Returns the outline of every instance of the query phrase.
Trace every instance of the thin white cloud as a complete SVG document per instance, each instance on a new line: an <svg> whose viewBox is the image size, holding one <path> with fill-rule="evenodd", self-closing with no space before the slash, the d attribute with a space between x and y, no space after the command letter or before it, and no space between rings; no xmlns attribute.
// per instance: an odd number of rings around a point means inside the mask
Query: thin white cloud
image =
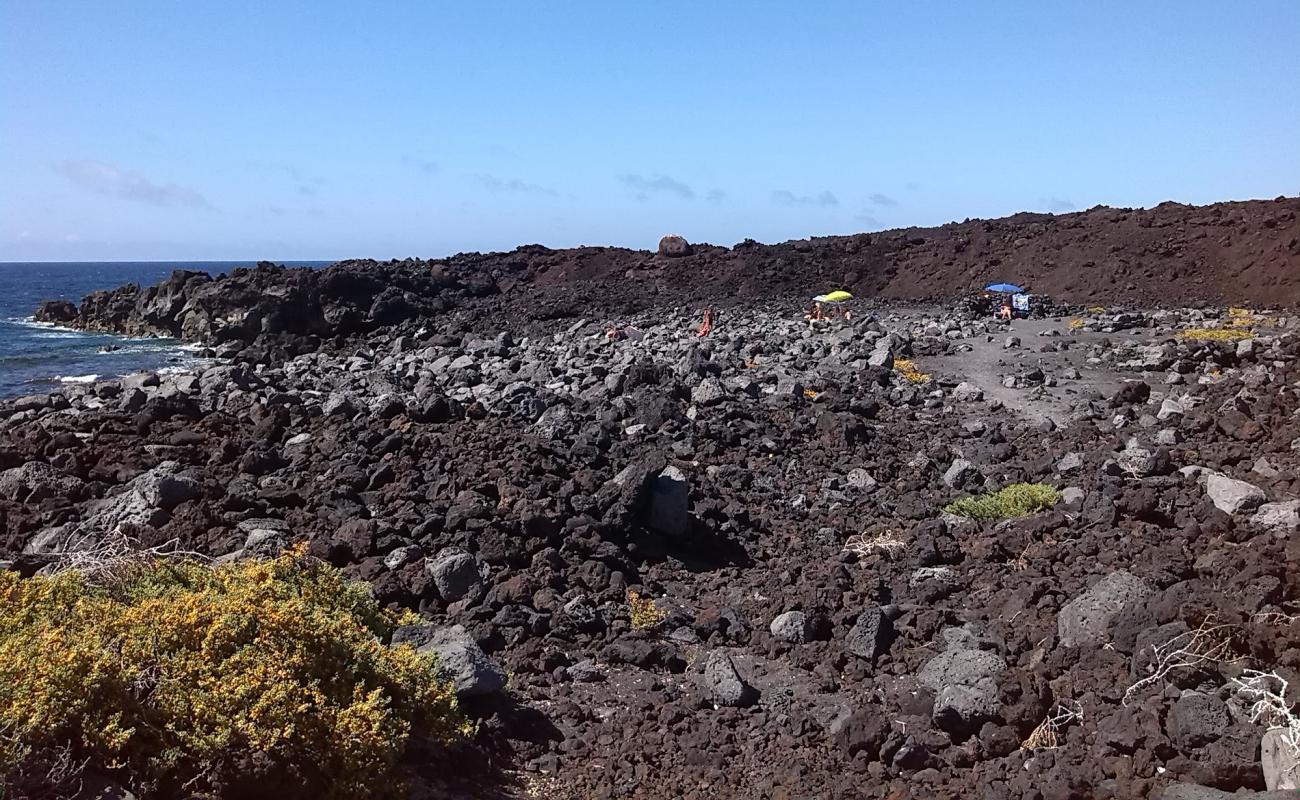
<svg viewBox="0 0 1300 800"><path fill-rule="evenodd" d="M876 218L869 214L864 213L862 214L855 215L854 220L870 229L879 229L883 227L882 223Z"/></svg>
<svg viewBox="0 0 1300 800"><path fill-rule="evenodd" d="M1077 210L1077 207L1071 200L1054 197L1040 197L1040 206L1047 208L1049 212L1056 213L1067 212Z"/></svg>
<svg viewBox="0 0 1300 800"><path fill-rule="evenodd" d="M479 180L490 191L558 196L558 192L553 188L523 181L517 178L505 179L491 175L480 175Z"/></svg>
<svg viewBox="0 0 1300 800"><path fill-rule="evenodd" d="M160 207L212 208L204 196L193 189L172 183L158 183L136 171L89 159L64 160L54 165L55 170L79 187L104 195L115 196L132 201Z"/></svg>
<svg viewBox="0 0 1300 800"><path fill-rule="evenodd" d="M773 201L783 205L797 205L827 207L834 207L839 205L838 198L827 189L816 195L797 195L787 190L777 190L772 193Z"/></svg>
<svg viewBox="0 0 1300 800"><path fill-rule="evenodd" d="M283 175L288 177L290 181L296 184L295 188L298 194L305 197L313 197L317 195L320 189L328 183L325 179L308 173L296 165L292 164L252 160L248 162L249 168L270 175Z"/></svg>
<svg viewBox="0 0 1300 800"><path fill-rule="evenodd" d="M617 178L620 182L637 192L639 199L645 199L650 193L663 193L674 194L686 199L694 199L696 194L692 187L680 181L670 177L661 175L653 178L648 178L635 174L626 174Z"/></svg>
<svg viewBox="0 0 1300 800"><path fill-rule="evenodd" d="M401 157L401 163L420 172L427 175L435 174L440 170L440 166L435 162L407 155Z"/></svg>
<svg viewBox="0 0 1300 800"><path fill-rule="evenodd" d="M871 203L879 207L892 207L897 205L897 201L893 198L883 193L873 193L868 197Z"/></svg>

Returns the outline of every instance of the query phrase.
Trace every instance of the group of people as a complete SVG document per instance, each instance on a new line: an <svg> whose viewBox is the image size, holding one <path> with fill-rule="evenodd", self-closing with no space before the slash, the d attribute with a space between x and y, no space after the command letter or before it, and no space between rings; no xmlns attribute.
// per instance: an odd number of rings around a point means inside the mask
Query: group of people
<svg viewBox="0 0 1300 800"><path fill-rule="evenodd" d="M804 314L804 318L811 323L841 319L846 322L852 322L853 312L848 302L852 299L852 295L846 291L839 290L814 297L810 306ZM710 306L701 310L702 320L696 329L696 336L701 337L708 336L716 326L718 317L716 309ZM1017 311L1012 296L1005 296L994 315L999 319L1009 323L1016 317ZM628 337L640 340L644 334L633 328L629 328L625 331L614 326L606 330L606 336L612 340Z"/></svg>
<svg viewBox="0 0 1300 800"><path fill-rule="evenodd" d="M848 301L852 300L852 295L846 291L839 290L814 297L811 304L805 312L804 317L810 324L838 319L848 322L853 320L853 311ZM715 308L708 306L701 310L702 319L696 330L696 336L701 337L707 336L716 328L718 315ZM995 313L997 319L1010 323L1018 314L1012 296L1004 296ZM614 328L607 330L607 336L612 339L623 338L623 332Z"/></svg>

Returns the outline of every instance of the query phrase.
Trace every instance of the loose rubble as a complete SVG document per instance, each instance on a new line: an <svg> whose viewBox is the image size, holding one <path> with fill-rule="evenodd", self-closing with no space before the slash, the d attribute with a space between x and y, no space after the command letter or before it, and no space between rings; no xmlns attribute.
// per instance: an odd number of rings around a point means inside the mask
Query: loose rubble
<svg viewBox="0 0 1300 800"><path fill-rule="evenodd" d="M1180 331L1234 327L1228 310L1087 310L1006 324L948 308L864 304L851 321L806 321L799 297L774 297L723 308L708 336L697 336L695 311L625 288L604 306L564 305L566 288L539 289L545 302L500 290L520 270L483 273L439 267L381 267L357 290L355 267L312 279L266 267L248 273L243 297L190 273L142 293L104 293L78 308L47 306L47 316L131 332L181 334L210 346L212 364L193 374L131 376L0 403L0 509L8 567L29 575L62 556L121 538L229 559L266 556L295 543L370 585L382 603L423 617L394 639L437 653L478 725L473 745L509 768L494 790L523 792L526 776L554 778L554 798L859 797L1219 797L1214 791L1266 790L1259 745L1269 728L1230 683L1246 664L1300 684L1300 538L1300 337L1288 313L1261 315L1245 341L1194 341ZM1027 481L1063 490L1056 506L1020 519L977 522L942 512L954 499ZM1126 689L1161 667L1162 646L1210 621L1227 632L1232 657L1171 670L1125 699ZM684 264L714 251L665 238L654 263ZM632 614L632 594L651 603ZM538 272L542 250L524 258Z"/></svg>

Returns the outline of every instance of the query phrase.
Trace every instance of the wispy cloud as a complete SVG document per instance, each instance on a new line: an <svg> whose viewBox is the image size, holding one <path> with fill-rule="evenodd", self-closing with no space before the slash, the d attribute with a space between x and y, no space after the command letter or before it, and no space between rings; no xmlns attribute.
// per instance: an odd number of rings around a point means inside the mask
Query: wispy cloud
<svg viewBox="0 0 1300 800"><path fill-rule="evenodd" d="M831 191L826 190L816 195L797 195L787 190L777 190L772 192L772 199L779 204L792 206L797 205L827 207L834 207L839 205L838 199Z"/></svg>
<svg viewBox="0 0 1300 800"><path fill-rule="evenodd" d="M1040 206L1053 213L1067 212L1076 210L1078 208L1071 200L1054 197L1040 197Z"/></svg>
<svg viewBox="0 0 1300 800"><path fill-rule="evenodd" d="M401 159L402 164L413 168L426 175L431 175L437 173L440 169L439 165L435 162L407 155L403 155Z"/></svg>
<svg viewBox="0 0 1300 800"><path fill-rule="evenodd" d="M671 177L659 175L653 178L647 178L637 174L626 174L617 178L620 182L637 192L638 199L645 199L650 193L661 193L674 194L686 199L694 199L696 195L695 191L688 185Z"/></svg>
<svg viewBox="0 0 1300 800"><path fill-rule="evenodd" d="M892 207L897 205L897 201L893 198L883 193L873 193L868 198L871 203L879 207Z"/></svg>
<svg viewBox="0 0 1300 800"><path fill-rule="evenodd" d="M296 185L295 189L298 194L305 197L315 197L321 188L328 182L323 178L310 174L293 164L263 162L254 160L247 163L249 167L260 172L286 176Z"/></svg>
<svg viewBox="0 0 1300 800"><path fill-rule="evenodd" d="M160 207L212 208L204 196L193 189L172 183L160 183L150 179L136 171L89 159L77 159L59 162L54 165L55 170L79 187L104 195L115 196L132 201Z"/></svg>
<svg viewBox="0 0 1300 800"><path fill-rule="evenodd" d="M558 196L558 192L553 188L523 181L517 178L505 179L491 175L480 175L479 180L488 190L496 192L521 193L554 196Z"/></svg>
<svg viewBox="0 0 1300 800"><path fill-rule="evenodd" d="M878 229L883 227L882 223L872 215L863 213L861 214L855 215L854 220L868 228L874 229Z"/></svg>
<svg viewBox="0 0 1300 800"><path fill-rule="evenodd" d="M726 199L727 193L720 189L712 189L707 193L706 198L709 202L717 203Z"/></svg>

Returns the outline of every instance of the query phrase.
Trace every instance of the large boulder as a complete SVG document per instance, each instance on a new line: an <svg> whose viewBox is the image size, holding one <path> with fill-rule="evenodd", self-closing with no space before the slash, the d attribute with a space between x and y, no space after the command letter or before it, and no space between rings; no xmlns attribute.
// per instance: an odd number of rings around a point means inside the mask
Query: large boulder
<svg viewBox="0 0 1300 800"><path fill-rule="evenodd" d="M1231 723L1227 706L1217 697L1198 692L1187 691L1178 699L1170 710L1166 722L1167 731L1170 739L1183 749L1199 748L1218 739Z"/></svg>
<svg viewBox="0 0 1300 800"><path fill-rule="evenodd" d="M685 475L679 468L669 465L656 478L653 485L649 509L649 524L651 528L670 536L679 536L688 532L690 524L689 513L689 486Z"/></svg>
<svg viewBox="0 0 1300 800"><path fill-rule="evenodd" d="M437 556L426 560L426 570L436 586L440 596L447 602L454 602L471 594L482 583L476 562L471 554L451 547L440 552Z"/></svg>
<svg viewBox="0 0 1300 800"><path fill-rule="evenodd" d="M1005 659L996 653L988 650L968 648L957 643L925 663L917 676L918 682L936 694L931 719L941 729L957 735L974 733L985 723L999 716L1001 709L998 690L997 677L1007 666Z"/></svg>
<svg viewBox="0 0 1300 800"><path fill-rule="evenodd" d="M1112 624L1121 613L1134 608L1150 599L1154 594L1153 588L1144 580L1124 570L1120 570L1110 574L1079 596L1070 601L1061 610L1057 618L1059 642L1066 647L1086 647L1102 645L1110 640Z"/></svg>
<svg viewBox="0 0 1300 800"><path fill-rule="evenodd" d="M1152 795L1153 800L1295 800L1296 795L1295 791L1258 791L1228 792L1213 788L1189 783L1178 783L1161 789Z"/></svg>
<svg viewBox="0 0 1300 800"><path fill-rule="evenodd" d="M195 479L180 472L181 466L176 462L167 461L162 463L133 481L131 486L151 507L170 511L180 504L202 496L202 487Z"/></svg>
<svg viewBox="0 0 1300 800"><path fill-rule="evenodd" d="M809 618L804 611L792 610L783 613L774 618L769 627L770 632L774 638L792 644L803 644L809 642L813 635L813 627Z"/></svg>
<svg viewBox="0 0 1300 800"><path fill-rule="evenodd" d="M487 695L500 691L506 685L506 674L493 660L486 655L466 629L461 625L439 628L433 625L414 625L401 627L394 634L392 642L396 645L405 643L414 645L417 651L433 655L436 659L439 672L445 678L453 682L457 694L462 697Z"/></svg>
<svg viewBox="0 0 1300 800"><path fill-rule="evenodd" d="M53 300L40 303L34 313L33 318L37 321L58 324L65 324L76 320L78 315L76 305L68 300Z"/></svg>
<svg viewBox="0 0 1300 800"><path fill-rule="evenodd" d="M716 651L709 654L705 663L703 678L706 690L711 700L718 706L742 708L751 706L758 700L759 692L741 677L730 656L722 652Z"/></svg>
<svg viewBox="0 0 1300 800"><path fill-rule="evenodd" d="M1251 518L1253 524L1270 529L1281 530L1294 530L1300 527L1300 501L1296 500L1282 502L1262 504Z"/></svg>
<svg viewBox="0 0 1300 800"><path fill-rule="evenodd" d="M1284 728L1274 728L1265 732L1260 743L1261 763L1266 787L1271 790L1291 790L1291 795L1295 797L1294 790L1300 789L1300 755L1287 741L1289 731Z"/></svg>
<svg viewBox="0 0 1300 800"><path fill-rule="evenodd" d="M1130 439L1126 446L1116 457L1116 461L1121 470L1131 476L1140 478L1160 474L1166 474L1171 470L1172 464L1168 451L1163 448L1151 449L1143 446L1135 439Z"/></svg>
<svg viewBox="0 0 1300 800"><path fill-rule="evenodd" d="M659 242L657 251L659 255L669 257L682 257L692 254L692 248L688 241L682 236L674 234L670 234L662 237Z"/></svg>
<svg viewBox="0 0 1300 800"><path fill-rule="evenodd" d="M79 491L85 484L78 478L66 475L47 463L32 461L10 469L0 472L0 497L13 501L33 504L50 497L68 496Z"/></svg>

